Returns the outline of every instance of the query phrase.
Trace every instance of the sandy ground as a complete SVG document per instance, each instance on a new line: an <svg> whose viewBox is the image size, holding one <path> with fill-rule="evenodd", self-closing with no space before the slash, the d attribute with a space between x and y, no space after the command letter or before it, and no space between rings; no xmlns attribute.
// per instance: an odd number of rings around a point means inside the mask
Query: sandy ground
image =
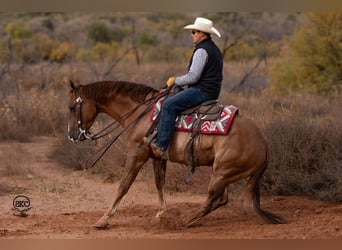
<svg viewBox="0 0 342 250"><path fill-rule="evenodd" d="M261 207L280 215L289 223L278 225L265 224L261 219L246 214L242 209L242 205L237 197L232 197L227 205L216 210L197 223L195 227L185 228L184 225L196 211L205 199L205 194L197 194L189 190L184 192L168 191L166 197L168 204L168 209L160 219L155 218L158 208L158 202L157 193L152 180L137 179L123 200L116 214L111 218L109 230L96 230L91 227L103 214L114 198L119 183L105 182L103 177L84 171L73 171L61 168L48 154L56 139L40 137L29 143L8 142L0 144L0 164L6 164L5 169L10 164L24 164L26 168L32 169L34 173L26 172L21 178L5 175L0 176L0 181L2 188L0 195L0 239L101 239L105 238L120 239L342 239L342 204L324 202L304 197L292 196L261 196ZM19 194L24 194L30 198L32 208L27 213L26 217L15 216L12 209L13 198ZM8 153L19 148L19 152ZM6 191L5 187L12 187ZM9 155L14 159L8 159Z"/></svg>

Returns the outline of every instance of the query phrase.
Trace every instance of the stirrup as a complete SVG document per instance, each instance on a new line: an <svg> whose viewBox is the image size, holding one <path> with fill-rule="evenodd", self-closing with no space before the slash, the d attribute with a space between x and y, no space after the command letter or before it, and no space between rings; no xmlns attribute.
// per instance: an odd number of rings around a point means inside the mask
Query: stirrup
<svg viewBox="0 0 342 250"><path fill-rule="evenodd" d="M149 145L156 136L157 134L157 130L154 130L148 137L144 137L143 140L143 141L145 145Z"/></svg>

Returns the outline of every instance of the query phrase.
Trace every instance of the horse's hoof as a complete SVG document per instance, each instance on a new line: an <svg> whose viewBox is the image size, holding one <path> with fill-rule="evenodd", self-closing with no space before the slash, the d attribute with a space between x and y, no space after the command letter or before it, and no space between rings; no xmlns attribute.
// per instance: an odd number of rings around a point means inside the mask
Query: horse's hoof
<svg viewBox="0 0 342 250"><path fill-rule="evenodd" d="M93 228L97 230L104 230L109 229L109 224L104 225L100 225L96 224L92 226L94 227Z"/></svg>
<svg viewBox="0 0 342 250"><path fill-rule="evenodd" d="M164 210L160 211L159 210L155 217L159 219L161 218L164 212Z"/></svg>
<svg viewBox="0 0 342 250"><path fill-rule="evenodd" d="M189 228L194 227L195 223L201 219L201 217L197 218L194 218L188 221L186 225L185 224L185 228Z"/></svg>
<svg viewBox="0 0 342 250"><path fill-rule="evenodd" d="M185 228L190 228L194 226L194 223L190 222L189 222L185 224L184 227Z"/></svg>
<svg viewBox="0 0 342 250"><path fill-rule="evenodd" d="M100 219L97 223L93 225L93 228L99 230L105 230L109 228L109 223L106 221Z"/></svg>

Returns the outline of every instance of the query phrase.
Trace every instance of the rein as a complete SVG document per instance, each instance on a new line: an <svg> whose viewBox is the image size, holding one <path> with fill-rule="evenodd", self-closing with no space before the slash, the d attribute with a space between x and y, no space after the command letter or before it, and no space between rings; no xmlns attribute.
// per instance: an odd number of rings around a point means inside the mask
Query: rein
<svg viewBox="0 0 342 250"><path fill-rule="evenodd" d="M87 164L93 158L101 152L101 153L95 160L87 169L94 167L95 165L102 157L116 140L142 117L149 111L150 111L154 104L161 98L165 96L170 92L171 88L166 88L165 90L154 97L152 97L144 101L123 115L119 120L125 120L144 104L150 102L146 108L133 120L125 127L114 137L104 146L100 148L97 152L88 158L85 162ZM80 89L78 92L78 97L76 100L79 111L78 114L78 127L80 131L87 139L92 140L96 140L105 136L111 133L115 130L120 127L120 124L116 121L113 122L99 132L93 135L89 134L86 130L82 128L81 102L83 102L80 96ZM109 131L110 132L103 132L107 130L116 124L116 126Z"/></svg>
<svg viewBox="0 0 342 250"><path fill-rule="evenodd" d="M86 139L91 140L96 140L106 136L107 135L111 133L115 130L121 125L116 121L115 121L111 123L103 129L98 132L94 134L88 133L90 132L85 129L83 129L82 124L82 120L81 105L83 101L80 95L81 89L82 86L80 86L77 92L78 93L78 97L76 99L76 110L78 119L77 123L80 133L78 137L79 139L83 134ZM146 100L142 103L141 103L121 117L120 120L124 120L126 119L139 108L146 103L154 99L153 97ZM107 130L113 126L115 126L113 125L118 124L108 132L104 132Z"/></svg>

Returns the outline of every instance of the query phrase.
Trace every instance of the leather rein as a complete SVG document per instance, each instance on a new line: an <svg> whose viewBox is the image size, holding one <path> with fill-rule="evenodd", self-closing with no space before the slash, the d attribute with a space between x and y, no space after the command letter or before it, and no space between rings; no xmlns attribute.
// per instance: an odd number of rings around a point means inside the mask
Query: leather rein
<svg viewBox="0 0 342 250"><path fill-rule="evenodd" d="M114 142L126 131L133 125L142 117L149 111L150 111L155 103L161 98L169 94L171 88L169 87L157 95L147 99L123 115L119 120L124 121L138 109L147 103L149 103L145 109L140 113L125 127L114 137L105 145L99 149L96 153L89 157L85 162L87 164L88 162L102 151L100 155L96 159L88 168L95 166L95 165L107 151ZM120 127L120 125L116 120L98 132L94 134L92 134L87 130L82 127L82 117L81 106L83 102L81 95L81 85L77 91L76 105L77 121L77 125L80 132L78 138L80 139L82 135L87 139L92 141L97 140L110 134L114 131Z"/></svg>

